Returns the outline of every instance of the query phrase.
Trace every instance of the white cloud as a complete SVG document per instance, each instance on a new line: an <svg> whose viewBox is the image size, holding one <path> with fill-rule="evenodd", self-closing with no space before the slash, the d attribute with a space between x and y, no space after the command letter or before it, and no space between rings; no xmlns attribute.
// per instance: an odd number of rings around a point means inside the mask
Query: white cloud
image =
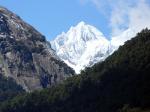
<svg viewBox="0 0 150 112"><path fill-rule="evenodd" d="M123 1L118 1L117 3L112 6L112 12L111 10L110 21L109 19L110 23L109 24L112 30L112 34L111 34L112 36L120 34L121 32L125 30L126 27L128 27L128 13L130 9L129 4L130 6L129 2L125 2L122 0Z"/></svg>
<svg viewBox="0 0 150 112"><path fill-rule="evenodd" d="M128 24L129 28L133 28L138 31L139 31L144 28L146 27L150 28L150 14L149 10L150 12L150 7L146 2L145 0L139 0L139 4L138 2L137 6L133 7L129 13L128 15L129 17L130 22L129 20L129 26Z"/></svg>
<svg viewBox="0 0 150 112"><path fill-rule="evenodd" d="M114 18L116 13L118 17L120 14L121 16L120 15L121 21L119 22L122 24L114 24L113 26L112 24L112 33L116 33L116 34L111 40L112 44L117 46L119 45L123 45L125 41L129 40L130 39L135 36L137 32L139 32L143 29L147 27L148 28L150 28L150 15L149 10L150 12L150 7L146 1L144 0L138 0L138 1L134 6L132 5L125 8L127 9L125 13L118 14L115 12L113 16L110 18ZM128 25L122 30L120 27L119 29L120 25L123 24L121 25L123 26ZM117 32L117 33L114 31L118 29L123 31L119 32L121 33ZM126 16L126 18L124 17L122 16ZM114 21L111 23L115 23ZM128 20L125 19L127 18ZM115 25L116 25L116 29L115 26Z"/></svg>
<svg viewBox="0 0 150 112"><path fill-rule="evenodd" d="M149 14L150 7L146 2L146 0L136 0L136 2L120 2L118 5L118 7L114 8L113 9L111 17L110 16L111 20L110 22L112 29L112 35L116 35L120 33L121 32L117 32L119 29L119 31L123 31L127 29L131 29L131 28L138 32L139 31L144 28L147 27L149 27L150 29L150 12Z"/></svg>
<svg viewBox="0 0 150 112"><path fill-rule="evenodd" d="M148 2L148 0L104 0L81 0L82 2L87 3L93 3L97 9L101 12L106 13L104 14L108 16L107 18L109 19L109 23L108 23L111 28L111 34L109 35L113 36L112 40L118 40L117 44L121 43L125 42L124 41L129 39L138 32L142 30L142 29L147 27L150 28L150 12L149 14L150 9L150 5ZM110 10L110 12L106 11L107 8L111 9ZM129 31L131 31L131 35L130 33ZM125 33L126 32L128 33Z"/></svg>

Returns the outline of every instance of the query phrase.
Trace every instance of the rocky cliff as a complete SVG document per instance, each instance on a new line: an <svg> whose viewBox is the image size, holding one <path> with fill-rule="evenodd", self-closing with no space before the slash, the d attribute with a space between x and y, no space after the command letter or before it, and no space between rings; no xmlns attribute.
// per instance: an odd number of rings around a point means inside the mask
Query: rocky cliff
<svg viewBox="0 0 150 112"><path fill-rule="evenodd" d="M46 40L44 36L42 35L36 30L33 27L26 23L18 16L6 9L2 7L0 7L0 72L4 74L5 76L10 77L11 77L27 91L31 91L37 89L44 88L55 84L62 81L66 78L73 75L74 71L58 58L54 51L52 50L50 45Z"/></svg>

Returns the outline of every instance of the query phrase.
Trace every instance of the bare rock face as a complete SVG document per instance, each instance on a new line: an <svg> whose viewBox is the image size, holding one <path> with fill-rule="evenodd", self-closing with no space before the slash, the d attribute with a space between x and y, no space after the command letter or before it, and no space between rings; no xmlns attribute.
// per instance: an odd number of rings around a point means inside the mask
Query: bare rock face
<svg viewBox="0 0 150 112"><path fill-rule="evenodd" d="M50 45L46 40L44 36L42 35L36 30L33 27L26 23L19 17L13 13L2 7L0 7L0 67L1 71L5 76L14 78L18 84L19 84L27 91L32 91L32 90L44 88L61 82L68 77L72 76L74 73L74 71L58 58L54 51L52 50Z"/></svg>

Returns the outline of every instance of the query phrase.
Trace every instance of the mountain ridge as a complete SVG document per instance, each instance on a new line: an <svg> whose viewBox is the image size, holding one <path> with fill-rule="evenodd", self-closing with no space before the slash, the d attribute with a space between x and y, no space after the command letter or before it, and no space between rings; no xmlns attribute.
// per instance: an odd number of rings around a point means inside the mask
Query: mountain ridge
<svg viewBox="0 0 150 112"><path fill-rule="evenodd" d="M71 26L69 30L65 33L66 32L63 32L59 35L52 41L50 41L52 47L56 52L57 54L65 63L76 71L76 73L81 73L79 72L85 68L85 67L89 67L100 61L103 61L116 50L128 40L129 40L136 35L137 32L138 31L133 28L134 29L127 29L120 34L116 36L112 36L109 40L105 37L101 31L100 31L95 27L91 25L86 24L84 21L80 21L76 26Z"/></svg>
<svg viewBox="0 0 150 112"><path fill-rule="evenodd" d="M0 111L5 112L51 112L70 112L68 111L75 112L134 112L149 112L150 110L150 77L150 30L144 29L142 32L138 33L135 37L128 41L116 51L106 59L102 62L97 63L92 67L87 68L83 71L82 71L80 75L76 75L67 79L61 84L56 86L49 89L45 89L41 91L37 91L17 97L11 100L5 102L0 105Z"/></svg>
<svg viewBox="0 0 150 112"><path fill-rule="evenodd" d="M91 66L95 64L96 62L104 60L113 50L110 42L105 37L102 32L101 32L93 26L89 25L82 21L81 22L77 24L77 25L70 28L67 33L63 33L57 36L55 40L50 42L52 47L56 52L59 57L71 67L77 72L75 73L80 73L80 70L84 69L87 66Z"/></svg>

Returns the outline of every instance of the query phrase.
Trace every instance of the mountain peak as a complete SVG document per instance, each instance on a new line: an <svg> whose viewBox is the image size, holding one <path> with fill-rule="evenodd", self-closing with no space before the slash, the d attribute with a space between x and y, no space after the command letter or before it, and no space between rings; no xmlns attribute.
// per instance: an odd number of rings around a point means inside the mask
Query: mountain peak
<svg viewBox="0 0 150 112"><path fill-rule="evenodd" d="M81 69L84 69L84 67L89 66L90 66L101 60L104 60L108 55L111 52L110 47L110 42L104 37L103 33L98 30L98 29L91 25L86 24L86 23L82 21L75 26L70 28L68 32L62 34L57 36L55 40L51 42L52 47L56 52L59 57L71 67L77 72L75 73L79 73Z"/></svg>
<svg viewBox="0 0 150 112"><path fill-rule="evenodd" d="M82 21L80 22L74 26L70 26L72 27L68 30L82 30L88 27L88 23L87 25L84 21Z"/></svg>
<svg viewBox="0 0 150 112"><path fill-rule="evenodd" d="M82 21L75 26L70 28L68 32L66 34L70 36L66 36L73 40L75 40L75 39L79 41L83 41L81 40L85 41L88 41L98 39L106 39L103 34L102 32L101 32L95 27L91 25L87 24L83 21Z"/></svg>
<svg viewBox="0 0 150 112"><path fill-rule="evenodd" d="M80 22L76 25L78 26L82 27L80 26L85 26L87 24L83 21Z"/></svg>
<svg viewBox="0 0 150 112"><path fill-rule="evenodd" d="M5 10L7 9L2 6L0 6L0 11Z"/></svg>

